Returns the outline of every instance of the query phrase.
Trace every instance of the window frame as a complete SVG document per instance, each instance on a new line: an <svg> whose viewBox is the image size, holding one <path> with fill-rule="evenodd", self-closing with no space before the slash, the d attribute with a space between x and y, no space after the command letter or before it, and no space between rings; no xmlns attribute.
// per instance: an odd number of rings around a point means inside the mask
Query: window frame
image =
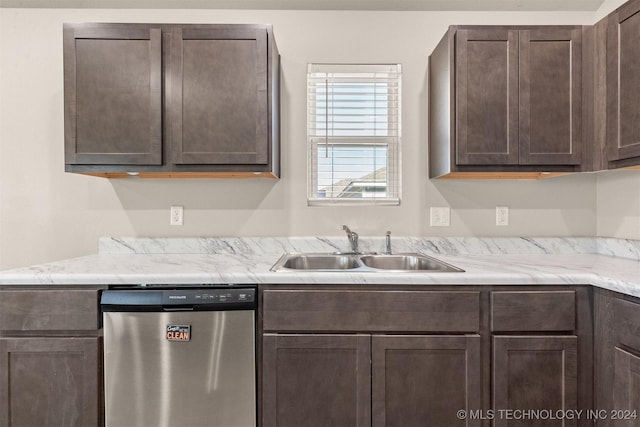
<svg viewBox="0 0 640 427"><path fill-rule="evenodd" d="M307 176L307 202L309 206L338 205L401 205L401 85L402 69L401 64L343 64L309 63L307 69L307 157L308 161ZM357 148L384 146L386 150L385 181L385 196L356 198L346 197L321 197L319 193L320 187L319 182L318 153L320 149L332 150L332 156L335 155L334 147L351 147ZM322 79L323 72L326 76L327 92L329 91L329 79L336 79L331 83L354 83L377 84L385 81L389 83L384 93L386 98L386 126L382 125L383 135L381 135L374 117L374 128L362 129L362 135L334 135L329 136L329 123L335 124L340 122L333 119L345 113L330 114L328 98L325 102L325 119L318 121L318 78ZM371 175L373 183L377 181L376 173L382 169L378 168L359 178L353 178L351 185L358 185L357 180ZM325 135L319 135L317 125L324 122L326 131ZM377 105L374 97L371 108L376 112ZM385 78L375 77L379 74L388 76ZM332 181L331 187L340 181ZM374 150L372 158L378 157ZM373 92L364 94L377 93L375 88ZM331 109L336 109L332 102ZM365 121L357 123L365 125Z"/></svg>

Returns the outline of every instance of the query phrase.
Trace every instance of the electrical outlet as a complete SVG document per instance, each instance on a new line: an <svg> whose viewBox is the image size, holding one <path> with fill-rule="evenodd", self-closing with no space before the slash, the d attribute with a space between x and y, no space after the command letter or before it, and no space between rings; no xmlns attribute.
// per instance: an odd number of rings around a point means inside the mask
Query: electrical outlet
<svg viewBox="0 0 640 427"><path fill-rule="evenodd" d="M435 227L450 227L450 207L430 207L430 226Z"/></svg>
<svg viewBox="0 0 640 427"><path fill-rule="evenodd" d="M508 226L509 224L509 208L504 206L500 206L496 207L496 225L499 226Z"/></svg>
<svg viewBox="0 0 640 427"><path fill-rule="evenodd" d="M170 211L170 225L175 225L182 226L183 224L183 206L171 206Z"/></svg>

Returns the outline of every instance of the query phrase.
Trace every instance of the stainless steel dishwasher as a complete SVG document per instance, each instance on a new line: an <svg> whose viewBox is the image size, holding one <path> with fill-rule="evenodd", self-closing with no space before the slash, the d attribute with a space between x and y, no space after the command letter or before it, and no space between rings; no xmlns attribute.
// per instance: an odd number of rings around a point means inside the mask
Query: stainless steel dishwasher
<svg viewBox="0 0 640 427"><path fill-rule="evenodd" d="M230 286L223 288L175 288L131 289L107 290L102 293L101 302L104 336L105 422L107 427L193 427L200 426L223 427L247 427L256 425L255 313L256 305L256 288Z"/></svg>

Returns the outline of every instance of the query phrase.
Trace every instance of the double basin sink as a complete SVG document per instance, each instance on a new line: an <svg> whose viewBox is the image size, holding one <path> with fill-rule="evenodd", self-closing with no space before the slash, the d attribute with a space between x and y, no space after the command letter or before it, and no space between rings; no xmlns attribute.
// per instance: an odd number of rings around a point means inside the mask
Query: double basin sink
<svg viewBox="0 0 640 427"><path fill-rule="evenodd" d="M339 253L333 254L307 253L305 254L284 254L270 270L278 272L293 271L305 271L328 272L336 271L349 272L465 272L463 270L431 257L417 253L391 254L350 254Z"/></svg>

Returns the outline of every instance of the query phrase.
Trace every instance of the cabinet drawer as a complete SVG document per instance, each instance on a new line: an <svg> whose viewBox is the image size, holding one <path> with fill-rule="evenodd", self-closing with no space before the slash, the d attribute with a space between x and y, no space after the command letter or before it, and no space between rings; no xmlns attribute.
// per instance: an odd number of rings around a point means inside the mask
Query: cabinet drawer
<svg viewBox="0 0 640 427"><path fill-rule="evenodd" d="M263 295L263 327L265 331L315 331L319 332L336 331L347 332L356 331L459 332L479 332L479 292L383 291L279 290L266 290Z"/></svg>
<svg viewBox="0 0 640 427"><path fill-rule="evenodd" d="M98 330L98 290L10 290L0 292L0 331L39 331L74 330Z"/></svg>
<svg viewBox="0 0 640 427"><path fill-rule="evenodd" d="M535 291L527 292L509 291L503 292L491 292L491 331L575 331L576 324L575 291Z"/></svg>
<svg viewBox="0 0 640 427"><path fill-rule="evenodd" d="M624 345L640 352L640 304L638 304L620 299L614 300L614 329L616 332L616 345Z"/></svg>

